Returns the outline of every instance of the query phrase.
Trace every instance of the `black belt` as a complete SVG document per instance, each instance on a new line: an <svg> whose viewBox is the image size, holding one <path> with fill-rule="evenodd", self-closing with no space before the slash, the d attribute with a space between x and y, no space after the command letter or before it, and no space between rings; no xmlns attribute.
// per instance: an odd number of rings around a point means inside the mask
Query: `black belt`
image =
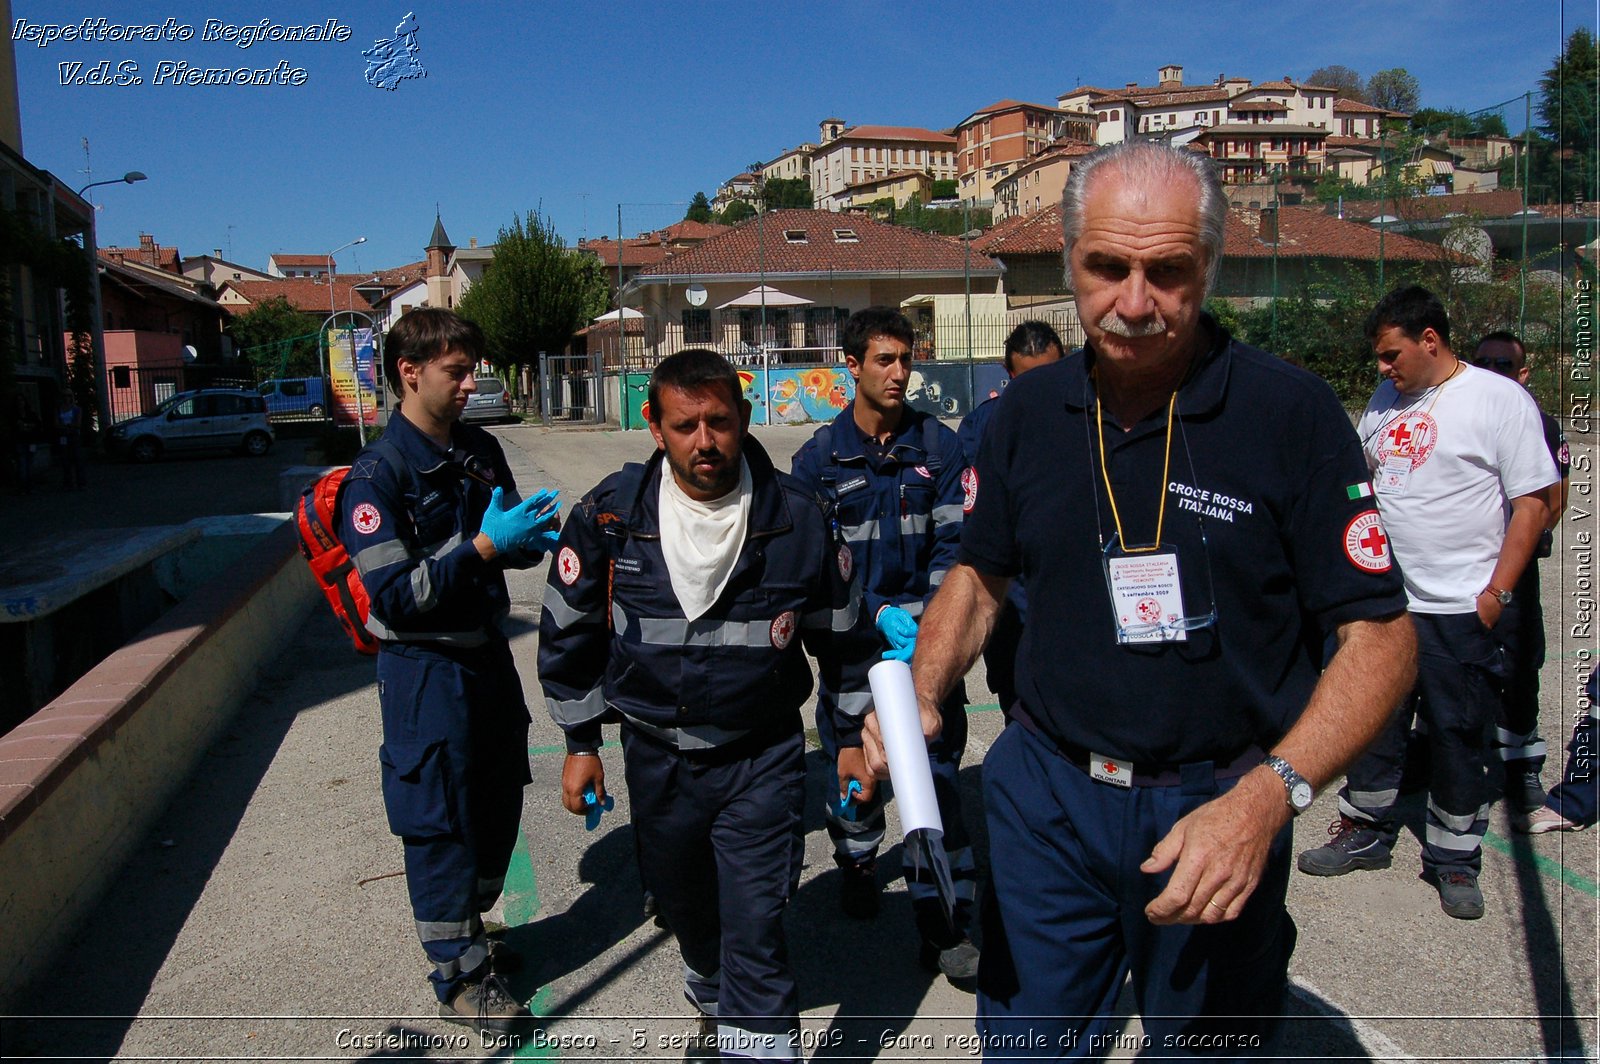
<svg viewBox="0 0 1600 1064"><path fill-rule="evenodd" d="M1155 765L1134 763L1131 783L1140 786L1162 787L1177 786L1184 782L1186 772L1191 773L1201 766L1210 765L1213 779L1228 780L1242 776L1260 764L1267 755L1259 745L1252 743L1235 755L1183 764ZM1059 756L1086 774L1091 774L1091 765L1097 755L1088 749L1047 734L1018 702L1011 710L1012 718ZM1100 757L1112 756L1102 753Z"/></svg>

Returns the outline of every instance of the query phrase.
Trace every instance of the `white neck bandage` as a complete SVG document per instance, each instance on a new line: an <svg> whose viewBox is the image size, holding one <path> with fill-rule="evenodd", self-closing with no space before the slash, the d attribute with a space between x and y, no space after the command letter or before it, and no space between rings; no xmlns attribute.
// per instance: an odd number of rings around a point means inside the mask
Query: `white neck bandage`
<svg viewBox="0 0 1600 1064"><path fill-rule="evenodd" d="M708 611L724 589L745 541L752 498L752 477L742 456L738 488L715 500L700 503L682 492L669 466L662 471L659 499L661 542L671 584L687 619L693 621Z"/></svg>

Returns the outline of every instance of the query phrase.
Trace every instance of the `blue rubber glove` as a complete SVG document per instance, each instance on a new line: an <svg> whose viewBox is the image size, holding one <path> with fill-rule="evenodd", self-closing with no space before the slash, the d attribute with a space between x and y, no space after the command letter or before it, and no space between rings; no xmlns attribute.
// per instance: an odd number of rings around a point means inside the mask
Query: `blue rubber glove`
<svg viewBox="0 0 1600 1064"><path fill-rule="evenodd" d="M877 627L892 647L881 655L884 660L897 660L908 664L913 657L918 629L917 621L906 611L898 607L888 606L879 611L876 621Z"/></svg>
<svg viewBox="0 0 1600 1064"><path fill-rule="evenodd" d="M586 815L586 830L592 832L599 824L603 812L611 812L614 808L614 799L610 794L606 795L603 801L597 800L594 788L592 786L585 789L583 796L587 808Z"/></svg>
<svg viewBox="0 0 1600 1064"><path fill-rule="evenodd" d="M489 505L480 524L480 531L487 535L498 553L509 553L521 549L542 550L545 537L560 508L555 502L558 492L543 490L509 508L505 506L503 488L495 487Z"/></svg>
<svg viewBox="0 0 1600 1064"><path fill-rule="evenodd" d="M858 814L858 809L854 803L855 796L861 792L862 787L859 781L852 779L848 785L845 796L840 799L837 811L838 816L842 819L848 821L856 821Z"/></svg>

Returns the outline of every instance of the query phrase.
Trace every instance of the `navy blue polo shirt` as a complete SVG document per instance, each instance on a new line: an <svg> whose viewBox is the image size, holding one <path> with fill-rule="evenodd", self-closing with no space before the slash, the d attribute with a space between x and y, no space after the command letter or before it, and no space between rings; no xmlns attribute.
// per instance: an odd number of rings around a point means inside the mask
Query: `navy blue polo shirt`
<svg viewBox="0 0 1600 1064"><path fill-rule="evenodd" d="M1368 490L1369 475L1356 433L1330 387L1318 377L1231 338L1207 316L1201 326L1214 338L1179 390L1168 471L1163 478L1168 422L1165 405L1126 433L1108 414L1104 421L1105 461L1128 544L1153 542L1162 498L1166 504L1160 549L1178 554L1185 617L1203 615L1214 605L1217 621L1180 642L1119 644L1102 552L1117 528L1102 477L1094 422L1093 352L1086 349L1017 378L1003 393L976 468L977 494L963 528L961 560L985 574L1025 578L1031 608L1017 662L1018 692L1028 715L1050 738L1144 766L1230 759L1254 743L1268 748L1287 730L1304 707L1318 678L1321 638L1338 624L1399 614L1406 608L1404 589Z"/></svg>

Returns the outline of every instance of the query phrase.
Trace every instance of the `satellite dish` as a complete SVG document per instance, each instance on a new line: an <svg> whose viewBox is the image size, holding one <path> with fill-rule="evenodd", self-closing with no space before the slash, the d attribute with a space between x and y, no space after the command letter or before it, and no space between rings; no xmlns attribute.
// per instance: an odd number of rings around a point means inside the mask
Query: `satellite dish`
<svg viewBox="0 0 1600 1064"><path fill-rule="evenodd" d="M196 363L198 356L198 351L194 345L185 345L183 349L183 361L186 363Z"/></svg>
<svg viewBox="0 0 1600 1064"><path fill-rule="evenodd" d="M707 302L708 296L708 292L703 284L696 283L689 286L686 290L686 299L693 306L698 307L703 305Z"/></svg>

